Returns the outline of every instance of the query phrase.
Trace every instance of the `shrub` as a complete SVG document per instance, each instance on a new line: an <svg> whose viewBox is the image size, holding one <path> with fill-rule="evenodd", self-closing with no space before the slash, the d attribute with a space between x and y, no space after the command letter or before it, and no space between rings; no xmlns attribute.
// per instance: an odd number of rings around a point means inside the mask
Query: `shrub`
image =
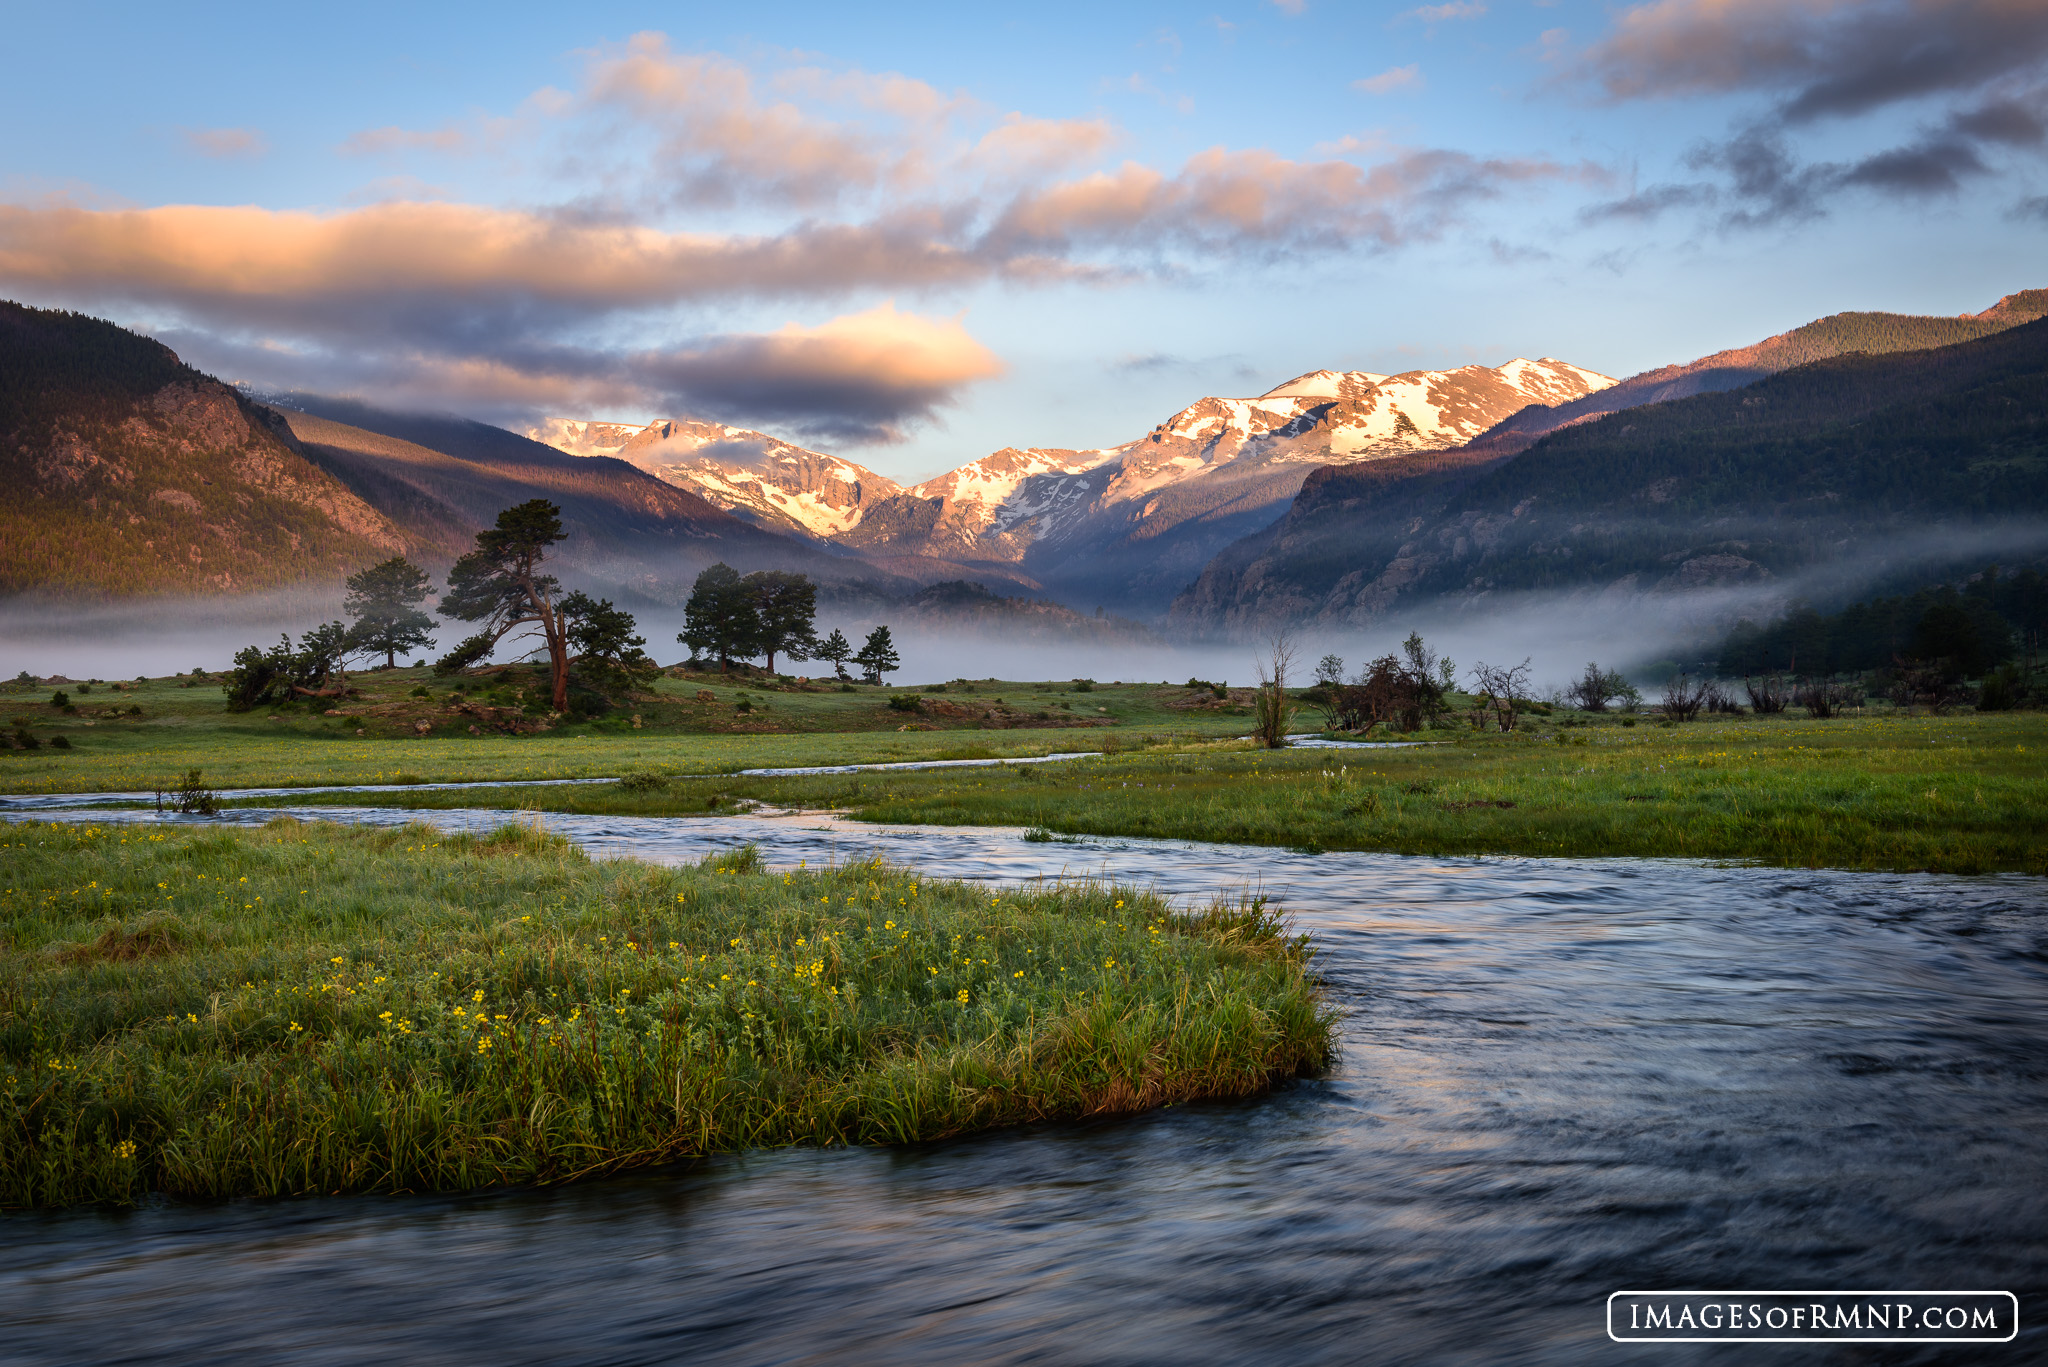
<svg viewBox="0 0 2048 1367"><path fill-rule="evenodd" d="M64 690L58 690L53 692L49 701L50 706L60 710L70 706L71 702L69 695Z"/></svg>
<svg viewBox="0 0 2048 1367"><path fill-rule="evenodd" d="M892 694L888 700L888 708L901 712L914 713L919 711L921 707L921 699L914 695Z"/></svg>
<svg viewBox="0 0 2048 1367"><path fill-rule="evenodd" d="M173 811L189 814L212 815L219 811L220 798L218 792L204 785L200 768L192 768L171 788L156 790L157 810L164 810L167 801Z"/></svg>
<svg viewBox="0 0 2048 1367"><path fill-rule="evenodd" d="M1976 708L1983 712L2011 710L2024 701L2027 691L2024 677L2013 665L2009 664L1983 678L1980 686Z"/></svg>
<svg viewBox="0 0 2048 1367"><path fill-rule="evenodd" d="M1083 693L1094 692L1096 685L1092 679L1083 678L1074 680L1072 684L1072 691Z"/></svg>

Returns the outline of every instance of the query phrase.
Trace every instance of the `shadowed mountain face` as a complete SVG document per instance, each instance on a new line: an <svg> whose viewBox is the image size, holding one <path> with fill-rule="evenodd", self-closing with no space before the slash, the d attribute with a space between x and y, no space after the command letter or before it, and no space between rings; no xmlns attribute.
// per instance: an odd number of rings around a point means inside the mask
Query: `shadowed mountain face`
<svg viewBox="0 0 2048 1367"><path fill-rule="evenodd" d="M1194 633L1247 634L1284 620L1363 628L1418 603L1537 591L1633 596L1754 585L1839 572L1843 585L1913 560L1971 559L1988 543L2015 547L2048 541L2048 320L1956 345L1887 355L1849 354L1791 369L1748 386L1610 414L1548 435L1517 456L1480 445L1419 460L1325 467L1309 478L1285 519L1219 555L1173 606L1170 623Z"/></svg>
<svg viewBox="0 0 2048 1367"><path fill-rule="evenodd" d="M2048 315L2048 290L2028 290L2009 295L1982 313L1951 318L1856 311L1832 315L1749 346L1718 352L1684 365L1667 366L1633 376L1587 396L1523 409L1478 437L1472 445L1500 455L1522 450L1542 435L1610 412L1741 387L1792 367L1854 352L1880 354L1936 348L1988 336Z"/></svg>
<svg viewBox="0 0 2048 1367"><path fill-rule="evenodd" d="M314 462L269 423L267 411L189 367L159 343L85 316L0 303L0 471L9 493L0 503L0 593L99 598L255 591L329 584L375 560L423 548L418 539Z"/></svg>
<svg viewBox="0 0 2048 1367"><path fill-rule="evenodd" d="M455 418L390 413L351 401L292 396L296 409L279 410L281 419L310 455L452 560L504 508L539 496L559 505L568 536L556 553L561 562L601 582L623 586L659 602L683 597L698 570L720 560L740 568L798 569L831 578L854 567L813 547L739 519L688 489L676 487L614 457L578 457L495 427Z"/></svg>

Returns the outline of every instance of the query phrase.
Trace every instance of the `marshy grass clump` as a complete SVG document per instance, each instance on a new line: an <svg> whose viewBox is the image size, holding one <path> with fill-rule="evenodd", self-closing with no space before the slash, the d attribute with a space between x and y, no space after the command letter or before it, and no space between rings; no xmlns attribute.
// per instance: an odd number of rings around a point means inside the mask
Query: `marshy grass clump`
<svg viewBox="0 0 2048 1367"><path fill-rule="evenodd" d="M773 871L746 845L681 870L587 856L532 822L456 837L422 825L373 830L281 821L253 830L19 824L0 831L0 1205L17 1207L348 1192L429 1192L567 1179L760 1145L906 1142L1046 1118L1134 1111L1182 1099L1245 1096L1329 1061L1332 1025L1310 978L1308 948L1258 899L1183 913L1153 894L1093 883L1011 889L933 880L879 862Z"/></svg>

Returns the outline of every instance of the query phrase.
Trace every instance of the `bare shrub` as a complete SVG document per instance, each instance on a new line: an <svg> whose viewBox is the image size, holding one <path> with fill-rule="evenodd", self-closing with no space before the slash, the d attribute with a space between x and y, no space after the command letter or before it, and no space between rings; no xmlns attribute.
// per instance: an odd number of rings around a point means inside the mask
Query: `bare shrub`
<svg viewBox="0 0 2048 1367"><path fill-rule="evenodd" d="M1721 714L1740 715L1743 711L1742 705L1716 680L1710 680L1705 683L1704 710L1711 714Z"/></svg>
<svg viewBox="0 0 2048 1367"><path fill-rule="evenodd" d="M1294 662L1294 650L1288 634L1283 631L1272 639L1269 657L1254 661L1259 682L1255 702L1255 735L1269 749L1283 748L1296 710L1286 698L1286 680Z"/></svg>
<svg viewBox="0 0 2048 1367"><path fill-rule="evenodd" d="M1791 700L1791 690L1782 676L1773 672L1754 678L1745 677L1744 686L1753 712L1761 715L1783 713Z"/></svg>
<svg viewBox="0 0 2048 1367"><path fill-rule="evenodd" d="M1694 679L1681 671L1670 678L1664 688L1661 707L1664 714L1674 721L1688 722L1694 719L1705 706L1708 686L1705 681Z"/></svg>
<svg viewBox="0 0 2048 1367"><path fill-rule="evenodd" d="M1850 708L1860 708L1865 700L1861 687L1825 679L1803 679L1795 692L1795 702L1808 710L1810 716L1817 719L1829 719Z"/></svg>
<svg viewBox="0 0 2048 1367"><path fill-rule="evenodd" d="M1584 674L1565 691L1565 698L1573 707L1590 712L1604 712L1609 702L1619 700L1639 700L1639 695L1633 686L1618 671L1604 670L1595 662L1588 662Z"/></svg>
<svg viewBox="0 0 2048 1367"><path fill-rule="evenodd" d="M1472 672L1482 720L1489 711L1499 730L1504 733L1513 732L1516 724L1516 700L1528 702L1527 694L1530 662L1527 657L1518 665L1510 667L1491 666L1483 662L1476 664Z"/></svg>

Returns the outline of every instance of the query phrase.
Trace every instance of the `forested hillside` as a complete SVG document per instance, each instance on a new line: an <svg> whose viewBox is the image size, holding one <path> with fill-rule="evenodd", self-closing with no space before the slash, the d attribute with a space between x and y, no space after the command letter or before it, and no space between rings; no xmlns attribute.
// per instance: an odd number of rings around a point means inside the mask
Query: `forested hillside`
<svg viewBox="0 0 2048 1367"><path fill-rule="evenodd" d="M332 581L388 555L420 549L387 518L311 460L255 406L229 388L183 364L163 345L84 315L0 303L0 470L9 494L0 504L0 594L36 593L61 598L240 592Z"/></svg>
<svg viewBox="0 0 2048 1367"><path fill-rule="evenodd" d="M1994 565L1961 585L1939 584L1915 592L1854 603L1831 615L1803 605L1764 625L1742 620L1702 663L1730 676L1779 671L1820 675L1886 669L1903 659L1952 658L1973 677L2016 652L2038 654L2048 627L2048 579L2031 566L2009 574Z"/></svg>
<svg viewBox="0 0 2048 1367"><path fill-rule="evenodd" d="M1905 315L1882 312L1846 312L1828 316L1754 344L1715 353L1684 365L1669 365L1635 375L1601 391L1564 404L1526 407L1480 436L1471 446L1496 455L1521 450L1546 433L1608 413L1708 393L1737 389L1784 370L1850 353L1884 354L1940 348L1990 336L2048 315L2048 290L2036 289L2009 294L1981 313L1954 317Z"/></svg>
<svg viewBox="0 0 2048 1367"><path fill-rule="evenodd" d="M1413 474L1365 466L1329 467L1308 481L1286 520L1214 561L1175 605L1175 620L1195 630L1242 629L1269 615L1361 625L1377 620L1398 602L1519 590L1679 590L1763 582L1830 561L1940 554L1944 542L1990 527L2023 540L2048 515L2048 320L1959 345L1891 355L1848 354L1787 371L1742 389L1630 410L1551 434L1517 457L1466 451Z"/></svg>

